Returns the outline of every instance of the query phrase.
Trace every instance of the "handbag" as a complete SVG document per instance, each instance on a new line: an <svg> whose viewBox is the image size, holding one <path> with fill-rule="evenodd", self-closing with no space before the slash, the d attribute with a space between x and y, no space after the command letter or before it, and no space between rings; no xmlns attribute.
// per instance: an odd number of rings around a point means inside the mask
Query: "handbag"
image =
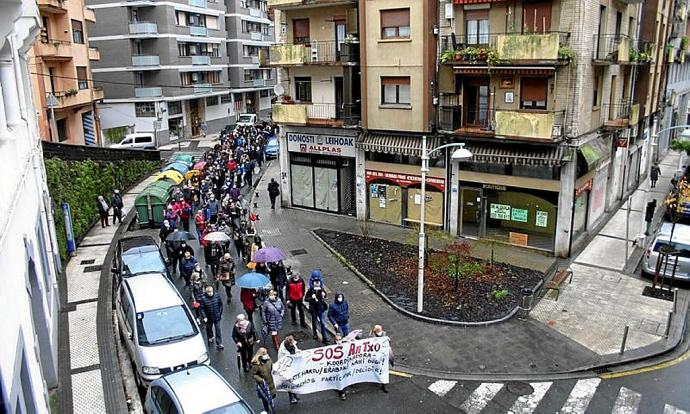
<svg viewBox="0 0 690 414"><path fill-rule="evenodd" d="M231 277L229 272L223 272L218 274L217 279L218 281L225 282L229 281Z"/></svg>
<svg viewBox="0 0 690 414"><path fill-rule="evenodd" d="M193 309L197 309L200 308L201 305L200 304L198 301L194 300L192 303L192 307Z"/></svg>

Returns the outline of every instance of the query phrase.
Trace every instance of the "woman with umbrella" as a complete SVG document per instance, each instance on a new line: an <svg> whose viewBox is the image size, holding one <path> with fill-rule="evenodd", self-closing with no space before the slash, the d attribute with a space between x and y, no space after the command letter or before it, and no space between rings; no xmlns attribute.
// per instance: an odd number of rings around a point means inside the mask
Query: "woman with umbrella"
<svg viewBox="0 0 690 414"><path fill-rule="evenodd" d="M258 295L257 291L270 284L270 280L265 275L255 272L251 272L243 275L236 280L237 286L241 288L241 300L244 308L247 313L249 319L252 320L252 314L256 307L256 298Z"/></svg>

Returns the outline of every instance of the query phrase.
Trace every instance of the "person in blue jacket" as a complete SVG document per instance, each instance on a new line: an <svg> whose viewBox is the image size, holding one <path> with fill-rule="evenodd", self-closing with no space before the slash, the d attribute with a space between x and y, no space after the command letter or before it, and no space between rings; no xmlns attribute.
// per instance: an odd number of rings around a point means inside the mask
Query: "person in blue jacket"
<svg viewBox="0 0 690 414"><path fill-rule="evenodd" d="M345 299L343 294L337 291L334 301L330 306L327 313L328 319L331 323L336 331L340 331L343 337L348 335L350 330L348 325L349 317L349 308L348 303Z"/></svg>

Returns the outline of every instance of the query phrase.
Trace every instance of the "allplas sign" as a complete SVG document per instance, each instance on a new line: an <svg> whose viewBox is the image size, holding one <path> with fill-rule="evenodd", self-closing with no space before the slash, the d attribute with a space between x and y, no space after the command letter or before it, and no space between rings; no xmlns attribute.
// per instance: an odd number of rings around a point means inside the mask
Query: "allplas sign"
<svg viewBox="0 0 690 414"><path fill-rule="evenodd" d="M355 157L356 153L354 137L296 133L288 132L286 136L288 143L288 151L310 154L319 154L346 157Z"/></svg>
<svg viewBox="0 0 690 414"><path fill-rule="evenodd" d="M366 180L368 182L383 178L394 182L403 187L407 187L413 184L421 183L421 176L405 174L404 173L386 172L383 171L365 170ZM427 186L432 186L441 191L445 191L445 180L441 178L431 177L427 177L426 182Z"/></svg>

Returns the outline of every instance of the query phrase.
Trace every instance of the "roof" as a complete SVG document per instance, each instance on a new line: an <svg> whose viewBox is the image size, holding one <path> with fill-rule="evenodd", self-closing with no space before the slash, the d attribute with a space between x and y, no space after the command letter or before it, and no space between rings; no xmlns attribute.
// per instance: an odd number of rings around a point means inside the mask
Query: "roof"
<svg viewBox="0 0 690 414"><path fill-rule="evenodd" d="M174 392L182 408L187 412L187 408L192 408L194 412L204 412L240 401L242 399L215 370L205 365L199 365L189 369L177 371L164 377L164 379Z"/></svg>
<svg viewBox="0 0 690 414"><path fill-rule="evenodd" d="M469 143L464 146L474 155L472 157L463 161L474 163L509 164L540 166L554 166L558 165L562 162L565 149L561 146L544 146L510 145L503 143L496 145L492 144L474 143Z"/></svg>
<svg viewBox="0 0 690 414"><path fill-rule="evenodd" d="M422 152L422 136L408 135L399 135L367 132L361 141L357 142L357 147L367 151L416 156L421 158ZM434 149L441 145L441 141L439 137L427 137L427 150Z"/></svg>
<svg viewBox="0 0 690 414"><path fill-rule="evenodd" d="M123 283L127 285L133 298L137 312L144 312L184 304L176 289L169 281L166 276L159 273L148 273L125 279Z"/></svg>

